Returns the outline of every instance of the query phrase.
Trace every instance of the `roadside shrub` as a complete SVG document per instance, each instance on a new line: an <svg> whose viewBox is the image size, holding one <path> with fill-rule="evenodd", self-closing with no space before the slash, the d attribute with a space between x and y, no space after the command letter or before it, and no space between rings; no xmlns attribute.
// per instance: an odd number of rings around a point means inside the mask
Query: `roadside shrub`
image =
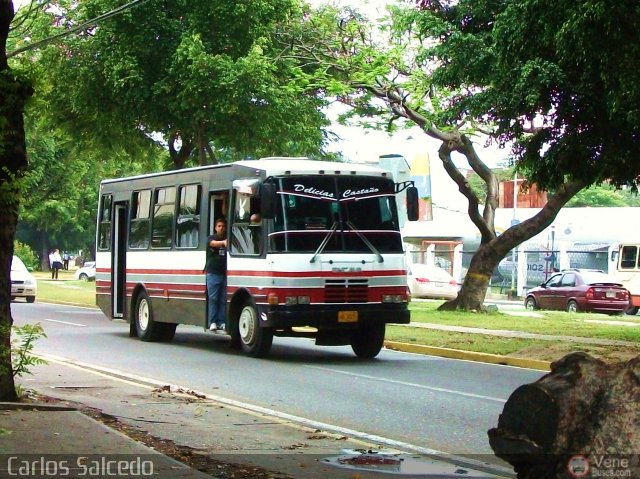
<svg viewBox="0 0 640 479"><path fill-rule="evenodd" d="M14 255L18 256L22 260L26 267L35 270L39 269L39 261L38 257L32 249L27 245L18 241L14 241Z"/></svg>
<svg viewBox="0 0 640 479"><path fill-rule="evenodd" d="M32 374L31 369L32 366L47 364L47 361L32 354L35 344L39 339L47 337L41 324L26 324L20 327L13 326L14 337L11 341L11 356L13 373L14 377L19 377L28 374Z"/></svg>

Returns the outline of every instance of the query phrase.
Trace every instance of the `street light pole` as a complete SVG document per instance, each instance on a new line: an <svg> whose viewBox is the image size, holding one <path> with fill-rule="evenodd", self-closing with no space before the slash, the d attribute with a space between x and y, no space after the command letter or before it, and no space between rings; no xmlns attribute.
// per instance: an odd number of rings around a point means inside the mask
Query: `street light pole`
<svg viewBox="0 0 640 479"><path fill-rule="evenodd" d="M555 264L556 260L555 249L555 225L551 225L551 262L552 272L555 272Z"/></svg>
<svg viewBox="0 0 640 479"><path fill-rule="evenodd" d="M514 176L513 199L513 216L511 224L512 227L518 223L516 216L517 204L517 184L518 179L517 175L517 171L514 171ZM516 287L515 284L516 260L515 247L512 250L512 261L511 284L511 291L512 296L515 296L514 292Z"/></svg>

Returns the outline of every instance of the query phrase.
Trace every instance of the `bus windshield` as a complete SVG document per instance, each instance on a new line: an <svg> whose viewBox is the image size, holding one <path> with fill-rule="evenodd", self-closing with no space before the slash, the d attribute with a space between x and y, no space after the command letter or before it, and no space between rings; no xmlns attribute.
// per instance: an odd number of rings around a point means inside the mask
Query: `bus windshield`
<svg viewBox="0 0 640 479"><path fill-rule="evenodd" d="M278 203L272 231L269 235L269 251L274 252L320 252L329 253L402 253L402 244L395 201L395 187L392 180L384 178L356 176L343 177L299 176L278 179Z"/></svg>

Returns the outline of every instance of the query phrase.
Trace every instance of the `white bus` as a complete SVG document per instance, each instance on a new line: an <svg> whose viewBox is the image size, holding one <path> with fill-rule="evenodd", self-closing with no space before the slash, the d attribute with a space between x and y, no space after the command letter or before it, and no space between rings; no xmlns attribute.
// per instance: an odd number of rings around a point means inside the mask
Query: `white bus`
<svg viewBox="0 0 640 479"><path fill-rule="evenodd" d="M357 357L374 358L383 346L386 323L409 323L408 292L396 197L404 190L409 221L417 219L417 189L409 182L396 184L387 171L367 165L314 161L302 158L269 158L108 180L101 182L96 247L96 302L109 319L120 318L130 323L130 335L145 341L172 341L178 323L207 328L207 303L205 273L206 240L219 216L228 219L227 298L227 330L233 348L240 348L251 357L267 356L274 336L313 337L318 345L351 345ZM254 225L249 220L254 213L259 213L263 221Z"/></svg>
<svg viewBox="0 0 640 479"><path fill-rule="evenodd" d="M640 243L621 243L618 248L617 260L615 263L615 270L614 274L617 280L620 281L630 294L630 306L626 314L637 314L640 304Z"/></svg>

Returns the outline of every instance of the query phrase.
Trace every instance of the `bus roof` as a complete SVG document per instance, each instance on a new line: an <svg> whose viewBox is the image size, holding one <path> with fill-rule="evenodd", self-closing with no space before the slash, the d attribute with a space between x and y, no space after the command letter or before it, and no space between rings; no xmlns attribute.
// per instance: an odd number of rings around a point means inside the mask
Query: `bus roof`
<svg viewBox="0 0 640 479"><path fill-rule="evenodd" d="M245 160L217 165L211 165L139 175L125 178L118 178L103 180L103 184L108 183L166 175L188 172L204 171L217 168L230 167L235 165L264 172L266 176L275 176L305 174L309 175L318 174L357 175L368 175L392 178L390 173L376 166L358 163L335 162L309 159L305 157L268 157L255 160Z"/></svg>
<svg viewBox="0 0 640 479"><path fill-rule="evenodd" d="M388 176L388 172L378 167L359 163L331 162L332 161L311 160L307 158L298 158L270 157L257 160L250 160L240 161L235 163L246 167L264 171L269 176L277 176L291 174L341 174L345 175L352 174L364 174L378 176Z"/></svg>

